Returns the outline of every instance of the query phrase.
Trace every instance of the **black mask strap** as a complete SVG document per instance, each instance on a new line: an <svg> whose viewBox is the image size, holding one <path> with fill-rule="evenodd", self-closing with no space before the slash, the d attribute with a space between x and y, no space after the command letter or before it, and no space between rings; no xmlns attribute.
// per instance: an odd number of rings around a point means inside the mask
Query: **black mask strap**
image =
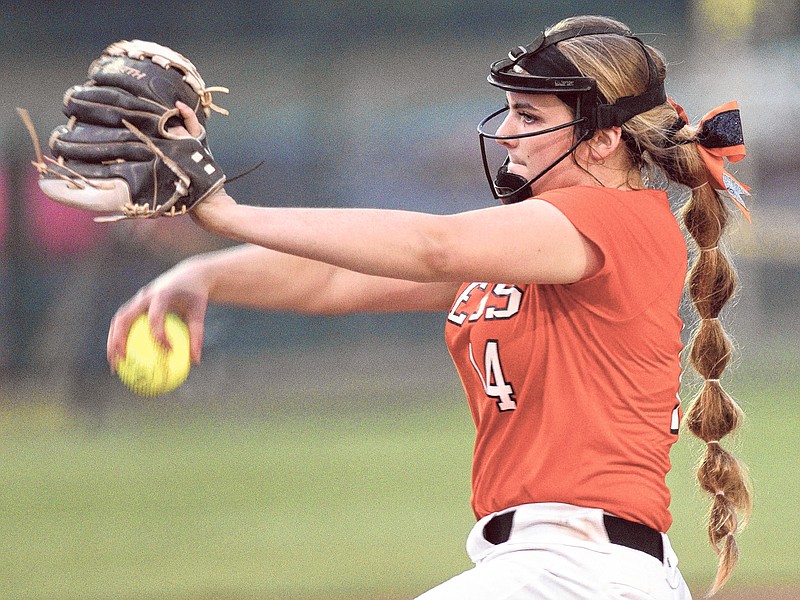
<svg viewBox="0 0 800 600"><path fill-rule="evenodd" d="M659 75L657 67L645 46L638 38L631 36L638 42L645 56L648 66L648 84L644 92L638 95L619 98L612 104L601 103L596 109L597 123L597 129L605 129L615 126L620 126L633 117L663 104L667 101L667 95L663 84L659 83Z"/></svg>

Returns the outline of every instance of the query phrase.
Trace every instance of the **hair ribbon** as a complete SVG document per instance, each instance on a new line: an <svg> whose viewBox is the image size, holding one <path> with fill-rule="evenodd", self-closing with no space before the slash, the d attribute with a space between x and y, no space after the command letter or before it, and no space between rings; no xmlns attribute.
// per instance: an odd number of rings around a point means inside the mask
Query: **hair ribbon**
<svg viewBox="0 0 800 600"><path fill-rule="evenodd" d="M732 163L742 160L746 155L743 136L741 119L737 101L731 101L710 111L701 119L695 135L691 141L695 143L708 171L708 182L714 189L726 192L750 223L750 214L743 197L750 196L750 188L737 180L725 168L725 159ZM689 121L683 108L669 97L668 100L683 121L688 125Z"/></svg>

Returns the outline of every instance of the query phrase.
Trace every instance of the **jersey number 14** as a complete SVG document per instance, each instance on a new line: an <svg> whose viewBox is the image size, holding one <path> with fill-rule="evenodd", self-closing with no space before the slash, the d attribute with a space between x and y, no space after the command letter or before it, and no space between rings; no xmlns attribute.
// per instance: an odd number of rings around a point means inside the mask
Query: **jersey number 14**
<svg viewBox="0 0 800 600"><path fill-rule="evenodd" d="M488 397L496 399L497 408L502 412L516 409L516 401L513 387L510 382L506 381L501 364L497 340L487 340L484 351L484 367L483 372L476 362L471 342L469 346L469 354L470 360L482 383L485 392Z"/></svg>

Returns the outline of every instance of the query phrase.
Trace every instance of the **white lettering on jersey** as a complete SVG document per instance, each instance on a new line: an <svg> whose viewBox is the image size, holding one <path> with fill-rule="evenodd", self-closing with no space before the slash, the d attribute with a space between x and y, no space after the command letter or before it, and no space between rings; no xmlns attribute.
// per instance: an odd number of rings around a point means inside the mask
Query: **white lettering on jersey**
<svg viewBox="0 0 800 600"><path fill-rule="evenodd" d="M497 284L492 291L493 295L500 297L507 297L508 299L505 309L492 306L487 307L485 314L486 319L507 319L513 316L519 312L522 296L522 291L515 286L510 286L502 284Z"/></svg>
<svg viewBox="0 0 800 600"><path fill-rule="evenodd" d="M468 301L472 292L477 288L482 286L481 289L485 290L488 285L487 283L483 283L475 282L468 285L455 301L455 303L448 316L448 321L461 326L468 316L468 314L464 312L456 312L462 304L466 304Z"/></svg>
<svg viewBox="0 0 800 600"><path fill-rule="evenodd" d="M680 422L680 402L674 408L671 414L671 420L670 433L676 436L679 432Z"/></svg>
<svg viewBox="0 0 800 600"><path fill-rule="evenodd" d="M477 308L471 315L466 312L460 311L461 306L468 302L473 292L477 289L485 292L488 287L488 283L475 282L468 285L458 297L448 316L448 321L460 326L468 319L472 322L476 321L482 317L487 320L511 318L519 312L523 294L522 290L513 285L499 284L494 285L490 294L485 294ZM506 299L505 305L489 304L489 298Z"/></svg>

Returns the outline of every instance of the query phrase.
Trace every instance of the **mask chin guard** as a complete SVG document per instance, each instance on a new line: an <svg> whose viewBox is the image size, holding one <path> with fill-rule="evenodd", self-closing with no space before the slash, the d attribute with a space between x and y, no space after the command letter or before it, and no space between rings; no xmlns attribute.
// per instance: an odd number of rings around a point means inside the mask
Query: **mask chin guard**
<svg viewBox="0 0 800 600"><path fill-rule="evenodd" d="M507 172L507 161L500 168L496 176L493 181L493 188L496 193L496 197L504 204L512 204L527 199L532 193L530 186L531 182L519 175Z"/></svg>

